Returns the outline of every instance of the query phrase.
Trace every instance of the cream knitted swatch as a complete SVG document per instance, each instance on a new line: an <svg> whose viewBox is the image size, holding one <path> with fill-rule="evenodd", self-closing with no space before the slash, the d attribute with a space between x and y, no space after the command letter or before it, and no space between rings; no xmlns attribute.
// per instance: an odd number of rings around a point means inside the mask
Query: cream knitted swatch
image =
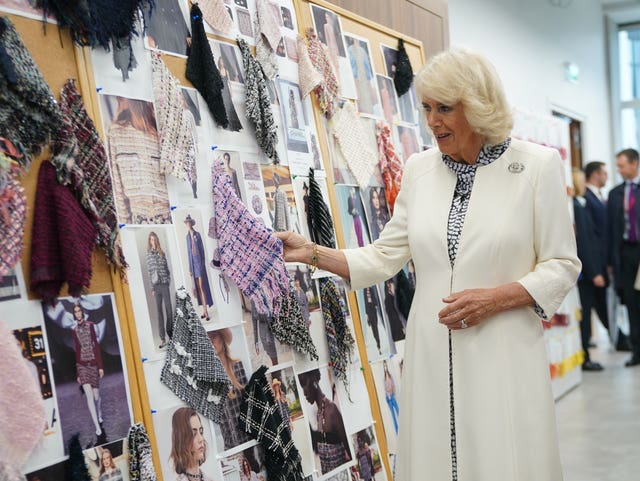
<svg viewBox="0 0 640 481"><path fill-rule="evenodd" d="M321 85L323 78L321 74L313 65L310 58L307 43L304 37L298 35L296 43L298 58L298 62L299 84L303 99L312 91L317 87Z"/></svg>
<svg viewBox="0 0 640 481"><path fill-rule="evenodd" d="M152 78L156 117L161 145L160 160L160 167L162 172L172 175L181 180L186 180L192 184L196 182L196 133L192 115L186 111L179 82L171 73L158 54L152 53Z"/></svg>
<svg viewBox="0 0 640 481"><path fill-rule="evenodd" d="M203 15L204 20L214 29L222 33L229 34L233 26L233 22L228 11L225 7L224 0L199 0L199 5Z"/></svg>
<svg viewBox="0 0 640 481"><path fill-rule="evenodd" d="M372 150L367 140L366 133L364 127L351 102L346 101L341 109L336 112L333 117L333 134L350 170L361 188L368 187L372 176L374 172L374 167L377 161L377 153Z"/></svg>

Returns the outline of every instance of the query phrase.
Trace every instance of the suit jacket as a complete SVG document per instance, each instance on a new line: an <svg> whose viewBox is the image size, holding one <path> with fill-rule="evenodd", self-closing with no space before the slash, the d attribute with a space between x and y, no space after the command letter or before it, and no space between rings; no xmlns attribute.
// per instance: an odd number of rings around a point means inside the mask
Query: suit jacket
<svg viewBox="0 0 640 481"><path fill-rule="evenodd" d="M608 237L609 237L607 216L607 204L601 201L590 189L586 189L585 197L586 201L586 209L589 214L594 225L597 245L597 252L603 261L604 264L607 264L609 252L608 245ZM602 273L608 281L607 268L604 268Z"/></svg>
<svg viewBox="0 0 640 481"><path fill-rule="evenodd" d="M624 196L625 184L623 182L610 191L607 205L609 262L612 265L614 274L614 284L616 289L622 289L621 260L621 251L624 240L625 223L624 216ZM636 206L637 224L640 228L640 189L635 188Z"/></svg>
<svg viewBox="0 0 640 481"><path fill-rule="evenodd" d="M574 197L573 202L575 229L578 257L582 263L581 282L592 283L592 279L597 275L606 271L606 257L600 255L600 247L598 243L595 226L586 205L582 205L578 199Z"/></svg>
<svg viewBox="0 0 640 481"><path fill-rule="evenodd" d="M359 289L395 275L412 256L417 277L416 292L407 325L403 379L402 411L398 453L398 481L425 479L443 480L451 478L449 409L448 330L438 322L438 313L444 306L442 299L451 293L473 288L489 288L518 281L532 296L550 318L576 282L580 268L570 216L563 166L557 151L512 138L510 146L501 157L477 170L454 268L449 263L447 237L447 223L457 177L443 162L437 147L415 155L408 160L392 218L374 243L359 249L343 250L349 265L351 288ZM454 385L457 445L460 453L458 469L477 481L533 481L562 479L546 348L542 324L531 306L505 311L472 328L450 331L455 366Z"/></svg>

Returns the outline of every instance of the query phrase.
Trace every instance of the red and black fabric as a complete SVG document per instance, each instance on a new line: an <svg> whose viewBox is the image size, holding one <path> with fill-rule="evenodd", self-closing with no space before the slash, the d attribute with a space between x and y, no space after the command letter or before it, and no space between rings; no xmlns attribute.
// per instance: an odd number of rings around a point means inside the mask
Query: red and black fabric
<svg viewBox="0 0 640 481"><path fill-rule="evenodd" d="M43 161L38 176L32 235L31 268L31 290L48 303L57 297L64 282L68 283L69 294L76 297L80 295L83 289L89 287L92 270L91 261L96 232L94 227L71 190L57 182L55 169L49 161Z"/></svg>

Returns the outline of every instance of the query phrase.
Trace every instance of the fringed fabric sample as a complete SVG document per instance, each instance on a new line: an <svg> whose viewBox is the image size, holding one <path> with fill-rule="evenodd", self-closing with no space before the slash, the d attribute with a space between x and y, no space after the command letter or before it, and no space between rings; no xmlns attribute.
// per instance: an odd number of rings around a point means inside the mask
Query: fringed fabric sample
<svg viewBox="0 0 640 481"><path fill-rule="evenodd" d="M413 70L408 55L404 46L404 42L402 38L399 38L398 43L398 49L395 66L394 83L398 98L408 91L413 81Z"/></svg>
<svg viewBox="0 0 640 481"><path fill-rule="evenodd" d="M204 20L214 29L225 34L229 34L233 26L233 22L228 11L225 7L224 0L200 0L198 4L203 14Z"/></svg>
<svg viewBox="0 0 640 481"><path fill-rule="evenodd" d="M192 304L190 297L184 288L180 288L176 295L176 306L174 318L173 335L170 341L160 380L177 396L191 407L206 417L218 423L222 421L224 402L230 388L230 383L221 361L216 352Z"/></svg>
<svg viewBox="0 0 640 481"><path fill-rule="evenodd" d="M0 56L0 137L9 139L22 155L16 159L24 169L28 169L33 157L38 155L62 122L62 116L52 92L8 17L0 17L0 51L5 54Z"/></svg>
<svg viewBox="0 0 640 481"><path fill-rule="evenodd" d="M155 110L161 146L160 157L160 167L165 174L169 174L192 185L197 182L196 163L196 148L197 142L194 118L190 111L184 107L183 94L178 81L171 73L158 54L152 54L152 79Z"/></svg>
<svg viewBox="0 0 640 481"><path fill-rule="evenodd" d="M51 17L55 18L59 29L69 29L72 38L75 43L81 46L94 46L98 44L98 41L89 5L89 0L37 0L37 5L43 12L43 22L46 22L46 17Z"/></svg>
<svg viewBox="0 0 640 481"><path fill-rule="evenodd" d="M309 174L309 188L308 211L311 240L320 245L332 248L336 248L334 226L329 209L324 200L319 184L315 179L314 171L311 167Z"/></svg>
<svg viewBox="0 0 640 481"><path fill-rule="evenodd" d="M287 295L280 299L278 308L271 318L271 330L275 338L283 344L290 346L299 352L308 355L311 360L318 360L319 358L317 351L310 334L309 329L302 314L301 307L295 295L293 284L289 280L289 291Z"/></svg>
<svg viewBox="0 0 640 481"><path fill-rule="evenodd" d="M246 102L246 112L247 116L254 125L256 130L256 141L267 157L277 164L279 160L276 149L277 143L277 128L272 112L266 79L260 65L252 55L246 42L241 39L237 40L242 55L245 74Z"/></svg>
<svg viewBox="0 0 640 481"><path fill-rule="evenodd" d="M314 30L309 28L307 31L309 57L313 66L321 75L323 79L322 83L315 90L321 109L328 119L331 119L336 109L336 104L339 91L339 83L326 46L320 42Z"/></svg>
<svg viewBox="0 0 640 481"><path fill-rule="evenodd" d="M57 182L55 168L48 160L41 164L38 176L31 241L31 290L48 303L58 296L63 283L67 282L70 296L79 297L83 289L89 287L92 270L91 260L96 231L71 190Z"/></svg>
<svg viewBox="0 0 640 481"><path fill-rule="evenodd" d="M296 43L298 58L298 64L299 84L302 96L304 99L312 91L321 85L323 81L323 76L314 66L310 58L307 42L305 38L299 35L298 35Z"/></svg>
<svg viewBox="0 0 640 481"><path fill-rule="evenodd" d="M127 266L120 240L113 189L105 148L93 122L86 111L80 94L73 79L69 79L62 88L59 105L64 117L64 121L54 139L52 147L52 162L56 169L59 183L69 186L79 200L97 231L96 243L105 253L109 262L123 271Z"/></svg>
<svg viewBox="0 0 640 481"><path fill-rule="evenodd" d="M186 69L186 77L202 95L218 127L226 128L229 122L225 108L222 93L224 86L220 73L216 65L204 27L201 10L196 3L191 6L191 29L192 33L191 42L188 54Z"/></svg>
<svg viewBox="0 0 640 481"><path fill-rule="evenodd" d="M321 306L329 352L331 365L336 378L343 382L348 393L348 369L354 349L355 342L346 321L345 308L337 287L334 281L330 278L322 278L320 281L320 296Z"/></svg>
<svg viewBox="0 0 640 481"><path fill-rule="evenodd" d="M157 481L157 477L153 463L151 445L146 429L142 423L137 423L129 429L127 442L129 457L129 477L130 481Z"/></svg>
<svg viewBox="0 0 640 481"><path fill-rule="evenodd" d="M389 126L385 123L378 121L376 126L377 132L378 156L379 166L384 184L386 198L391 214L393 213L396 198L400 190L403 172L403 163L397 154L394 146L391 140L391 132Z"/></svg>
<svg viewBox="0 0 640 481"><path fill-rule="evenodd" d="M350 170L361 188L365 188L369 186L370 180L374 172L374 167L377 159L377 155L370 147L364 127L351 102L345 101L343 107L334 114L333 121L333 134L344 158Z"/></svg>
<svg viewBox="0 0 640 481"><path fill-rule="evenodd" d="M290 431L288 419L283 419L266 376L267 367L263 366L253 374L246 387L239 417L240 426L263 446L265 454L265 460L268 481L301 481L305 479L302 468L300 455L293 442Z"/></svg>

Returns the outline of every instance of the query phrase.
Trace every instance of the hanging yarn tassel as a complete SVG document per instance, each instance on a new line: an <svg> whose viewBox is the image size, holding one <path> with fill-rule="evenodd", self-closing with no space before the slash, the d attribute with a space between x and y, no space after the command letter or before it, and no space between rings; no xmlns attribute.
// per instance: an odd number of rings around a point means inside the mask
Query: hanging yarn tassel
<svg viewBox="0 0 640 481"><path fill-rule="evenodd" d="M384 183L386 200L392 215L393 213L396 198L399 193L401 186L403 171L403 163L397 154L394 146L391 140L391 132L389 126L385 123L378 121L376 126L379 166Z"/></svg>
<svg viewBox="0 0 640 481"><path fill-rule="evenodd" d="M311 168L309 174L309 187L308 210L311 240L320 245L332 248L336 248L335 239L335 235L333 223L329 209L325 202L319 185L314 176L314 169Z"/></svg>
<svg viewBox="0 0 640 481"><path fill-rule="evenodd" d="M409 89L413 81L413 70L407 53L404 46L404 42L402 38L399 38L398 43L398 48L395 65L394 83L397 94L399 97L405 94Z"/></svg>
<svg viewBox="0 0 640 481"><path fill-rule="evenodd" d="M68 445L69 458L66 462L65 473L65 481L92 481L92 478L87 467L81 445L79 439L79 433L75 433L71 438Z"/></svg>
<svg viewBox="0 0 640 481"><path fill-rule="evenodd" d="M205 30L201 11L197 4L193 4L191 8L191 44L189 49L185 75L203 97L218 127L227 128L229 123L223 100L222 92L224 85L215 61Z"/></svg>
<svg viewBox="0 0 640 481"><path fill-rule="evenodd" d="M276 149L277 143L277 129L271 107L266 78L260 65L252 55L246 41L238 38L237 42L242 55L245 74L246 106L246 112L247 118L255 125L257 143L262 149L266 156L272 160L274 164L280 163Z"/></svg>
<svg viewBox="0 0 640 481"><path fill-rule="evenodd" d="M344 383L347 393L349 393L347 372L354 349L354 340L346 321L345 308L337 287L334 281L330 278L322 278L320 281L320 292L321 308L323 317L331 364L335 376Z"/></svg>

